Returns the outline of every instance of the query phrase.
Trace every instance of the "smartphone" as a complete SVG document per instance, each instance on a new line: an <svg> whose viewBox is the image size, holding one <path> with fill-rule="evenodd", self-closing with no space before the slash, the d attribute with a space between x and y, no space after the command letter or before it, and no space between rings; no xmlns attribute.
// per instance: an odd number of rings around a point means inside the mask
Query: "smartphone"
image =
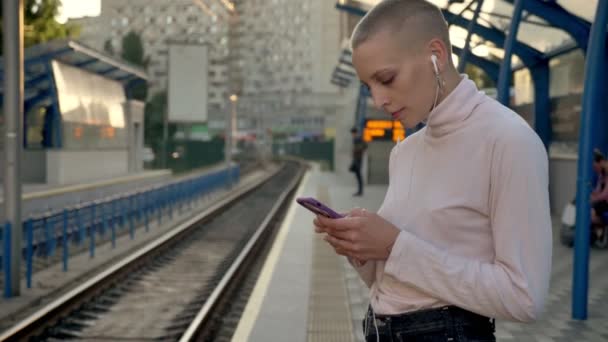
<svg viewBox="0 0 608 342"><path fill-rule="evenodd" d="M336 212L330 208L326 206L319 201L311 197L301 197L296 199L297 203L298 203L311 211L316 214L330 218L334 219L339 218L343 218L344 216Z"/></svg>

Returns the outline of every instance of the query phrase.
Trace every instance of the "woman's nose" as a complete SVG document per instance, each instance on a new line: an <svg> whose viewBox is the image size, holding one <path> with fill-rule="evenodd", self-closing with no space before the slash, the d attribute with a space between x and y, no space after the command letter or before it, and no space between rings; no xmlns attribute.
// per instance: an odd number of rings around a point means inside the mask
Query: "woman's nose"
<svg viewBox="0 0 608 342"><path fill-rule="evenodd" d="M374 105L377 109L382 110L385 106L389 104L389 101L385 95L380 92L376 91L372 91L370 90Z"/></svg>

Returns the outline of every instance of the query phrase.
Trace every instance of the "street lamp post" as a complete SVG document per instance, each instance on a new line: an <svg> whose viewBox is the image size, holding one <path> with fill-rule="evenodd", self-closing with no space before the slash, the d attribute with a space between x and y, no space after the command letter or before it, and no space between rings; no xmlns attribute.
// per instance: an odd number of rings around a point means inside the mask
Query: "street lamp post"
<svg viewBox="0 0 608 342"><path fill-rule="evenodd" d="M235 143L236 127L236 112L238 97L236 94L232 94L229 98L231 105L230 111L228 111L226 120L225 157L229 178L229 186L232 186L232 176L231 165L232 153L236 145Z"/></svg>
<svg viewBox="0 0 608 342"><path fill-rule="evenodd" d="M3 20L2 24L4 37L3 44L4 58L3 62L4 70L3 84L4 88L4 97L3 110L5 119L4 132L4 178L3 182L4 196L4 218L11 225L4 228L11 232L10 241L4 241L5 246L10 245L10 253L3 253L10 263L6 273L4 295L8 297L20 295L22 237L21 220L21 182L20 177L23 128L24 70L23 49L23 0L2 0Z"/></svg>

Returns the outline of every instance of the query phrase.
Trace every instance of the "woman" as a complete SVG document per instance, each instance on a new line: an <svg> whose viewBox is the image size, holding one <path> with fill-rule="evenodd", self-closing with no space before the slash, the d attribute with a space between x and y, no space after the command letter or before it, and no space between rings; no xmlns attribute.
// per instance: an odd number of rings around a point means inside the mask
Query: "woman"
<svg viewBox="0 0 608 342"><path fill-rule="evenodd" d="M363 325L367 341L495 341L493 318L524 322L537 320L548 291L551 264L552 240L548 190L548 161L544 146L533 130L515 113L478 91L472 81L457 72L451 60L451 47L446 23L439 8L423 0L387 0L377 4L359 23L352 34L353 63L360 79L369 87L375 105L410 129L423 121L427 126L393 147L389 163L389 186L379 213L354 208L346 218L334 220L318 217L314 220L317 232L322 233L338 254L346 256L370 288L370 308Z"/></svg>

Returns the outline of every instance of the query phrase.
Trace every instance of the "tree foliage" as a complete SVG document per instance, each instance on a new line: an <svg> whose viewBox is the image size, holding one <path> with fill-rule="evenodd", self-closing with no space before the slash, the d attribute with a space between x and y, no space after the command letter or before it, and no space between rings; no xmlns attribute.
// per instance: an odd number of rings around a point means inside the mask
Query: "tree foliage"
<svg viewBox="0 0 608 342"><path fill-rule="evenodd" d="M81 30L78 26L71 24L61 24L55 20L62 0L25 0L24 5L24 46L27 47L37 44L60 38L76 38ZM0 24L0 54L2 51L3 46L2 44L4 36L2 31L2 27ZM0 17L2 17L2 10L0 6Z"/></svg>
<svg viewBox="0 0 608 342"><path fill-rule="evenodd" d="M140 36L137 32L131 31L122 38L121 58L130 63L146 69L149 63L149 58L145 56L145 53L142 40ZM141 83L133 87L132 92L132 98L143 101L147 100L148 89L147 84Z"/></svg>
<svg viewBox="0 0 608 342"><path fill-rule="evenodd" d="M167 91L159 92L151 96L150 100L146 103L144 117L145 134L144 135L145 144L151 147L155 151L157 156L159 156L162 150L163 130L163 121L165 113L167 109ZM168 129L168 136L170 140L177 130L175 124L169 124Z"/></svg>
<svg viewBox="0 0 608 342"><path fill-rule="evenodd" d="M491 78L480 68L468 62L465 68L465 72L469 77L470 79L474 81L479 89L494 87L496 86Z"/></svg>

